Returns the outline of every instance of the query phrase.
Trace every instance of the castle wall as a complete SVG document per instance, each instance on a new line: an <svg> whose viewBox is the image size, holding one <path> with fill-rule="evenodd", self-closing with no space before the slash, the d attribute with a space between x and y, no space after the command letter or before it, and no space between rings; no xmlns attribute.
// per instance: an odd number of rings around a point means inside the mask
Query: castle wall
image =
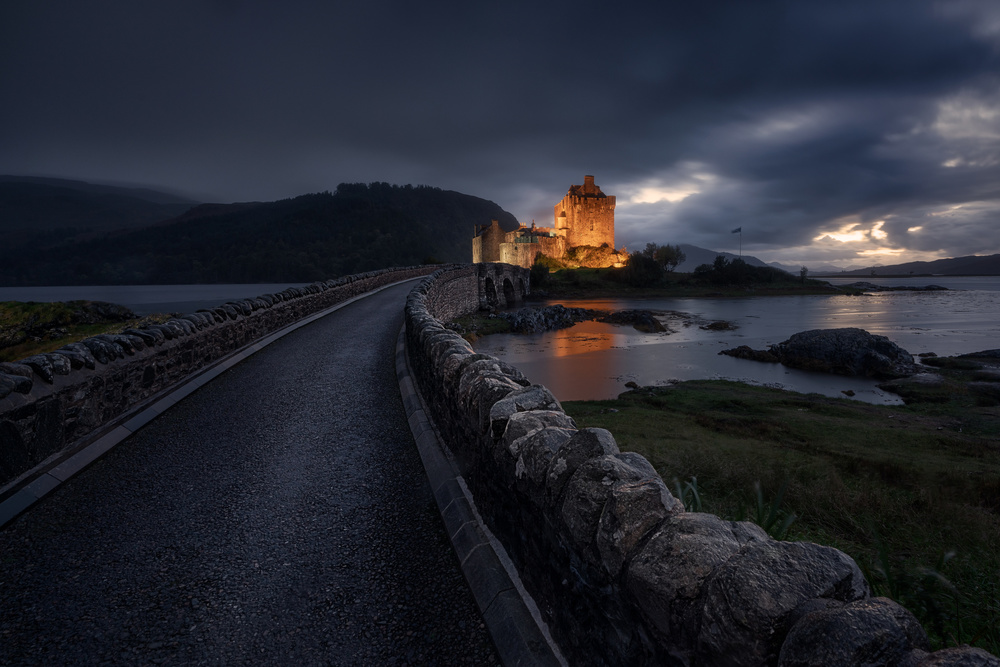
<svg viewBox="0 0 1000 667"><path fill-rule="evenodd" d="M528 268L534 264L535 258L538 254L544 254L549 257L558 258L564 256L567 248L566 241L563 237L536 237L536 243L526 243L508 242L500 244L500 262Z"/></svg>

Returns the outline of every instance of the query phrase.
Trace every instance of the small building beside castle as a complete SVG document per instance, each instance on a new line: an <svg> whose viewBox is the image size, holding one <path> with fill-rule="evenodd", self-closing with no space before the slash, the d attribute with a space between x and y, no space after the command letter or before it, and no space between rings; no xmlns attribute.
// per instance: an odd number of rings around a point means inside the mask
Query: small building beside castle
<svg viewBox="0 0 1000 667"><path fill-rule="evenodd" d="M594 176L586 174L583 185L572 185L568 192L554 208L553 227L520 226L517 230L505 232L494 219L490 225L477 225L473 242L473 262L500 262L530 268L539 254L555 259L564 261L572 257L579 259L578 264L582 266L600 267L618 265L625 261L625 252L615 252L614 239L614 221L615 197L604 194L594 181ZM603 248L604 252L572 252L576 248Z"/></svg>

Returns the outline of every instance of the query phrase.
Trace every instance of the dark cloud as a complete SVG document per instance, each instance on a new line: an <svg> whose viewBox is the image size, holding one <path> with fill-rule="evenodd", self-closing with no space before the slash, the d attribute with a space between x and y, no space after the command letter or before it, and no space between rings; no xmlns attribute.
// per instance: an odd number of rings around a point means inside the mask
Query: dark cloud
<svg viewBox="0 0 1000 667"><path fill-rule="evenodd" d="M546 223L567 187L591 172L606 192L618 195L619 240L633 247L649 241L686 242L725 250L735 225L744 228L744 249L769 259L871 263L880 257L856 254L878 248L926 257L1000 251L993 223L1000 203L1000 118L997 65L1000 15L993 2L884 0L624 3L458 3L194 2L170 3L7 3L0 12L0 172L56 175L93 180L137 182L208 194L220 200L272 199L335 187L340 181L383 181L435 185L493 199L526 222Z"/></svg>

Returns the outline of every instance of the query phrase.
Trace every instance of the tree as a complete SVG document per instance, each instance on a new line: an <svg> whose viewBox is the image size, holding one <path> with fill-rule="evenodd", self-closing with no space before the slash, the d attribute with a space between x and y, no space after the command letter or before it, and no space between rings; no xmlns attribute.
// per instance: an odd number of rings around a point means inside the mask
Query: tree
<svg viewBox="0 0 1000 667"><path fill-rule="evenodd" d="M648 287L656 284L662 279L663 271L662 267L651 255L655 253L655 244L647 244L646 250L632 252L625 267L621 269L623 278L628 284L638 287ZM650 246L654 247L650 251Z"/></svg>
<svg viewBox="0 0 1000 667"><path fill-rule="evenodd" d="M548 264L546 261L548 259L543 253L538 253L530 269L530 285L534 288L541 287L548 281L550 272Z"/></svg>
<svg viewBox="0 0 1000 667"><path fill-rule="evenodd" d="M803 284L804 283L808 274L808 269L806 266L802 266L800 270L800 278Z"/></svg>
<svg viewBox="0 0 1000 667"><path fill-rule="evenodd" d="M671 272L675 270L677 266L681 264L686 260L686 256L679 246L667 244L657 248L654 254L654 258L663 268L667 272Z"/></svg>

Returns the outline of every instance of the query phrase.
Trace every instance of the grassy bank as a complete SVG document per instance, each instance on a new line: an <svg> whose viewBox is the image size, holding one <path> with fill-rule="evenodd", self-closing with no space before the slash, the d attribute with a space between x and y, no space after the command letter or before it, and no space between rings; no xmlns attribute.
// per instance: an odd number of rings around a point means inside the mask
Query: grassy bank
<svg viewBox="0 0 1000 667"><path fill-rule="evenodd" d="M940 391L923 402L915 393L909 406L882 406L719 381L692 381L665 388L635 390L610 401L575 401L562 404L579 426L608 428L622 449L642 453L690 506L731 519L747 518L764 524L770 517L774 534L791 521L784 539L805 540L837 547L857 559L878 594L896 598L919 617L937 647L966 642L1000 654L1000 409L959 390L964 370L951 372L953 399L941 400Z"/></svg>
<svg viewBox="0 0 1000 667"><path fill-rule="evenodd" d="M0 361L15 361L32 355L57 349L69 343L102 333L116 333L128 328L138 326L145 322L166 320L170 315L157 315L139 318L127 308L108 303L88 301L54 302L10 302L0 302Z"/></svg>
<svg viewBox="0 0 1000 667"><path fill-rule="evenodd" d="M600 269L563 269L550 273L538 284L533 281L532 290L534 296L543 295L547 298L631 298L654 297L724 297L811 294L830 294L861 293L856 290L832 288L821 281L808 279L804 281L789 275L789 279L775 282L752 282L720 285L696 279L693 274L679 273L667 273L654 284L647 286L635 286L621 280L619 274L621 270L612 268Z"/></svg>

